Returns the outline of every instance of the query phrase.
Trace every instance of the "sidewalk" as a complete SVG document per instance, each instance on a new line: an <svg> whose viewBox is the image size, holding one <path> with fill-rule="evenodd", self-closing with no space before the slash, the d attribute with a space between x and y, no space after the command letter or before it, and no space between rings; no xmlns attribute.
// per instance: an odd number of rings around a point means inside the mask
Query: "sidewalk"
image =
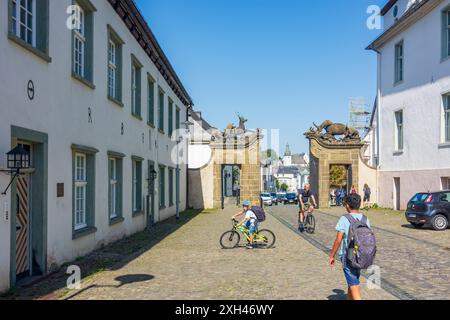
<svg viewBox="0 0 450 320"><path fill-rule="evenodd" d="M227 300L244 299L311 299L315 300L338 299L345 299L346 286L342 270L338 267L332 269L327 266L328 256L310 244L269 215L262 227L270 229L277 235L277 242L275 248L268 250L249 250L242 248L231 250L220 249L219 240L222 233L231 227L230 217L237 209L233 207L225 210L199 214L147 250L116 267L95 274L84 280L80 291L65 292L63 298L80 299L176 299L184 300L199 299L223 299ZM367 299L393 299L394 297L382 290L368 290L363 285L363 297Z"/></svg>

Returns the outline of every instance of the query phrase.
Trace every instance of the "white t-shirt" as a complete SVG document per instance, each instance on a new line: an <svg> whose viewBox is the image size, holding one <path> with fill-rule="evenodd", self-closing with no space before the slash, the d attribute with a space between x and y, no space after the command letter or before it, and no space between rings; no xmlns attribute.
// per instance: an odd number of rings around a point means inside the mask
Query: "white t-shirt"
<svg viewBox="0 0 450 320"><path fill-rule="evenodd" d="M245 218L249 220L251 223L255 223L257 220L257 218L255 214L252 210L248 210L245 214Z"/></svg>

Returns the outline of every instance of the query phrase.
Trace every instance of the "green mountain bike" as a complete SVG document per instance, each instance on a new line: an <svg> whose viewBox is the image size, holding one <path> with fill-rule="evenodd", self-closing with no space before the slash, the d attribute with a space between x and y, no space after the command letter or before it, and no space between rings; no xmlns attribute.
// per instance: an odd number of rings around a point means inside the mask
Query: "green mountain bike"
<svg viewBox="0 0 450 320"><path fill-rule="evenodd" d="M241 239L241 234L250 243L250 238L249 229L244 226L238 226L238 221L234 220L232 222L232 229L226 232L221 236L220 241L220 245L225 249L233 249L238 247L240 243ZM273 247L276 241L275 235L272 231L264 229L265 230L257 230L254 236L253 241L253 245L257 248L265 249L269 249Z"/></svg>

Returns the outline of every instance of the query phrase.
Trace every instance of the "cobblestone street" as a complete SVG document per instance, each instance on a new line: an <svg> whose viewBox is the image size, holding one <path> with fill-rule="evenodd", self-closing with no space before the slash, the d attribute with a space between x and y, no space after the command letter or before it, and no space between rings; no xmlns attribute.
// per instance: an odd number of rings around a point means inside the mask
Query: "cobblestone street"
<svg viewBox="0 0 450 320"><path fill-rule="evenodd" d="M450 230L443 232L437 232L425 229L414 229L406 222L403 212L397 212L386 210L374 210L364 214L368 214L377 237L378 251L376 263L381 267L382 286L390 292L402 299L448 299L448 293L450 289L450 258L449 254ZM334 240L335 234L334 228L340 216L345 213L342 208L320 210L315 213L316 221L316 233L312 235L304 235L303 237L322 250L330 250ZM281 206L269 209L273 215L283 222L290 225L296 225L297 221L295 213L296 208L289 206Z"/></svg>
<svg viewBox="0 0 450 320"><path fill-rule="evenodd" d="M268 250L256 250L250 251L244 248L229 250L221 249L219 243L220 235L231 227L230 218L236 208L230 208L223 211L198 215L175 232L168 236L152 248L120 268L98 273L83 281L81 290L68 292L63 298L70 299L288 299L312 299L316 300L337 299L345 299L346 284L340 267L333 268L327 267L328 256L270 215L263 226L275 232L277 239L275 248ZM383 290L369 290L363 285L363 296L367 299L396 299L393 295ZM277 210L287 214L290 210Z"/></svg>

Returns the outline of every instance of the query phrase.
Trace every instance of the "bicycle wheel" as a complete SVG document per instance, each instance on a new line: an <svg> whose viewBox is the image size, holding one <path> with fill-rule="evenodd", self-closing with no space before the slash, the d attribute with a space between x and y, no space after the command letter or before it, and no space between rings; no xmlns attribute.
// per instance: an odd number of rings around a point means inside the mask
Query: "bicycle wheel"
<svg viewBox="0 0 450 320"><path fill-rule="evenodd" d="M315 221L315 217L311 214L309 214L306 219L305 224L305 231L310 234L313 234L315 232L315 228L316 224Z"/></svg>
<svg viewBox="0 0 450 320"><path fill-rule="evenodd" d="M276 239L275 235L272 231L268 230L261 230L255 235L254 239L254 243L258 248L267 249L271 248L275 245Z"/></svg>
<svg viewBox="0 0 450 320"><path fill-rule="evenodd" d="M240 236L238 232L234 231L228 231L223 234L220 239L220 243L223 249L232 249L237 248L240 242Z"/></svg>

